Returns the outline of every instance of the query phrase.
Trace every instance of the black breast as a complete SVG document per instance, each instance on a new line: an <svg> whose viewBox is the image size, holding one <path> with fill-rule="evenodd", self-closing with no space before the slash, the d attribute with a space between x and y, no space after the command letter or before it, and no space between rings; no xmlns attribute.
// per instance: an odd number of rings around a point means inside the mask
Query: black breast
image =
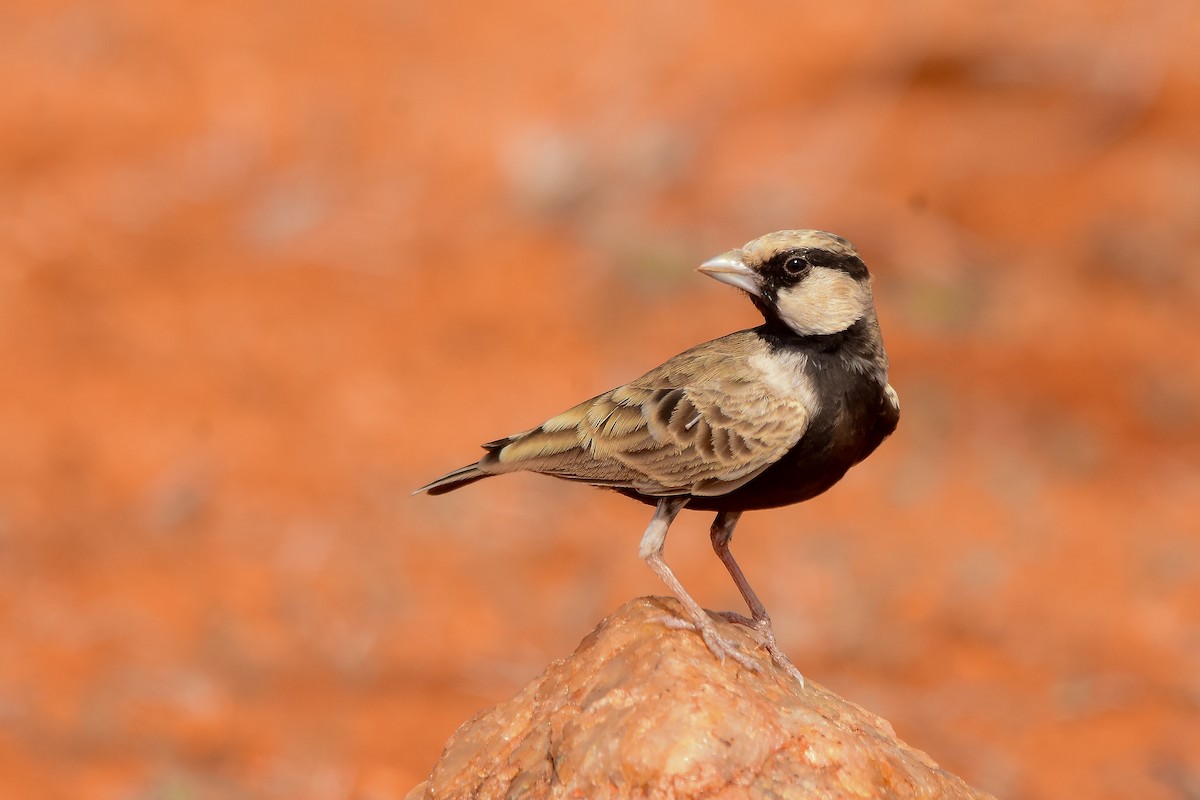
<svg viewBox="0 0 1200 800"><path fill-rule="evenodd" d="M820 410L810 423L800 442L782 458L753 480L729 494L715 497L695 497L688 504L689 509L741 511L782 506L803 501L822 493L842 478L848 469L868 456L897 427L898 411L886 395L885 386L872 376L849 369L843 359L833 354L815 354L810 359L809 367L820 402Z"/></svg>

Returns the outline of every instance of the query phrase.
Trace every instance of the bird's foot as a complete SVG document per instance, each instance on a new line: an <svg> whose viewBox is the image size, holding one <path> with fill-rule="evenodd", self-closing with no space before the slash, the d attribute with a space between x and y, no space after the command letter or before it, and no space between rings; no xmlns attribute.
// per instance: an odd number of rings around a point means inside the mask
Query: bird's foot
<svg viewBox="0 0 1200 800"><path fill-rule="evenodd" d="M715 627L707 617L703 621L680 618L673 616L665 616L659 619L668 628L680 630L694 630L699 633L710 651L723 663L726 656L731 658L749 671L757 672L762 670L760 664L736 645L718 633Z"/></svg>
<svg viewBox="0 0 1200 800"><path fill-rule="evenodd" d="M758 629L758 623L751 618L733 611L718 611L713 613L717 616L731 623L745 626L754 629Z"/></svg>
<svg viewBox="0 0 1200 800"><path fill-rule="evenodd" d="M751 629L771 656L775 664L794 677L802 687L806 684L803 676L777 644L769 616L764 615L753 617L748 617L731 611L715 612L722 618L729 622L745 626Z"/></svg>
<svg viewBox="0 0 1200 800"><path fill-rule="evenodd" d="M793 677L802 689L807 684L803 675L777 645L772 637L771 641L766 646L766 647L776 665Z"/></svg>

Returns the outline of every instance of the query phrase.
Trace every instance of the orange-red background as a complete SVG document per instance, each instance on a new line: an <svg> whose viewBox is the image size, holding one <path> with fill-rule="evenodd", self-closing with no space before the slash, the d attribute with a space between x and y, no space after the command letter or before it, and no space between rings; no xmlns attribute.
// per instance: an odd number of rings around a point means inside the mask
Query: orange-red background
<svg viewBox="0 0 1200 800"><path fill-rule="evenodd" d="M774 228L820 226L852 238L870 263L904 414L897 436L822 499L744 518L733 548L773 612L782 642L808 676L891 719L900 735L976 785L1008 798L1196 797L1200 770L1200 19L1193 2L817 4L768 2L290 3L27 0L0 9L0 791L4 797L396 798L425 775L452 729L477 709L505 698L628 597L663 590L635 554L649 510L618 497L533 476L500 478L444 498L408 497L411 488L476 456L476 443L524 428L695 343L756 322L745 299L691 271L700 260ZM705 606L737 609L740 601L707 544L705 517L684 514L669 540L668 558Z"/></svg>

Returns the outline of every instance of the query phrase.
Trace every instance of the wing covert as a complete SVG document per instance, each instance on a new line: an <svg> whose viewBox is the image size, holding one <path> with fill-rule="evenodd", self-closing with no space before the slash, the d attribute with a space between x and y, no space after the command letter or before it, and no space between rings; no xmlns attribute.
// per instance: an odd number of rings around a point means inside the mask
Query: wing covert
<svg viewBox="0 0 1200 800"><path fill-rule="evenodd" d="M799 441L808 425L809 411L796 394L779 392L746 370L745 353L714 347L721 339L682 353L636 380L591 399L552 418L533 430L492 443L480 466L490 472L528 470L601 486L632 489L650 496L689 494L714 497L735 490L774 463ZM740 368L731 370L722 360L741 358Z"/></svg>

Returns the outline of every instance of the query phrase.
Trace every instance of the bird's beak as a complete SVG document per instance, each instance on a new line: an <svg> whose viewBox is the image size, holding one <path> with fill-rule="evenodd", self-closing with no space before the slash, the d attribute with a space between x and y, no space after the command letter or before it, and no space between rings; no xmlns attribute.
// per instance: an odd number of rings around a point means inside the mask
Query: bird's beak
<svg viewBox="0 0 1200 800"><path fill-rule="evenodd" d="M721 282L737 287L756 297L761 295L760 277L743 261L741 250L733 250L704 262L697 270Z"/></svg>

